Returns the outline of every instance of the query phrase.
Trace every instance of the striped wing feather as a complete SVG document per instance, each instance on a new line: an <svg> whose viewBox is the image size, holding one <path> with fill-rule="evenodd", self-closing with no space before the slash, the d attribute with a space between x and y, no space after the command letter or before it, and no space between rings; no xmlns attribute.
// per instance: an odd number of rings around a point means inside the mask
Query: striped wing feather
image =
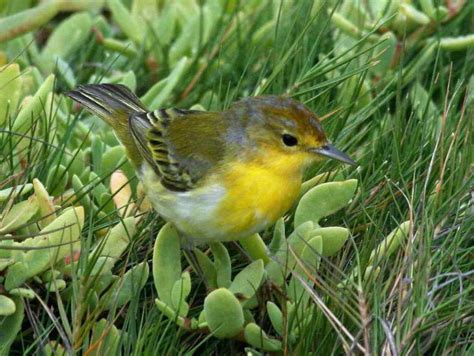
<svg viewBox="0 0 474 356"><path fill-rule="evenodd" d="M205 141L217 147L211 148L212 155L207 154L209 144L193 145L197 140L206 140L205 131L200 129L206 119L210 117L208 113L199 111L178 109L161 109L151 112L134 114L129 120L130 129L141 154L152 167L161 179L161 183L168 189L174 191L188 191L193 189L199 181L213 165L212 159L219 159L223 153L221 145L223 141L219 138Z"/></svg>

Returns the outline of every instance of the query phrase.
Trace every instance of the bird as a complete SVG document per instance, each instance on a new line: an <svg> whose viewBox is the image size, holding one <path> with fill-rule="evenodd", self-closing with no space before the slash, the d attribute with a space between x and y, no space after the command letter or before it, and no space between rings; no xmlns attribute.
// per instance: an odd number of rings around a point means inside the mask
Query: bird
<svg viewBox="0 0 474 356"><path fill-rule="evenodd" d="M174 108L148 110L134 93L122 84L89 84L79 86L66 94L111 126L131 162L151 204L161 217L175 227L185 244L192 246L216 242L235 241L261 231L272 225L290 209L299 197L304 172L313 163L328 157L353 166L357 163L345 153L339 150L329 141L317 116L303 104L289 97L272 95L247 97L235 102L226 111L205 111Z"/></svg>

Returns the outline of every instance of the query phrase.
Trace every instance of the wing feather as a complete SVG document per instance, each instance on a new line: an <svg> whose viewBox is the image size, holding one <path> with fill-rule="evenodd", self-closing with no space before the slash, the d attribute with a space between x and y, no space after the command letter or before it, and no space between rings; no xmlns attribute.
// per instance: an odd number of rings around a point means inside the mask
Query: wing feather
<svg viewBox="0 0 474 356"><path fill-rule="evenodd" d="M189 142L196 142L195 140L207 140L206 130L201 129L212 123L213 115L202 111L178 109L160 109L152 112L141 113L131 116L129 121L130 129L140 153L153 168L166 188L175 191L187 191L192 190L206 173L212 165L208 157L204 157L209 149L208 145L194 145L190 147ZM211 152L216 152L213 156L218 160L223 152L223 137L209 140L210 144L222 146L213 148ZM202 120L212 119L206 123ZM215 135L219 135L219 129Z"/></svg>

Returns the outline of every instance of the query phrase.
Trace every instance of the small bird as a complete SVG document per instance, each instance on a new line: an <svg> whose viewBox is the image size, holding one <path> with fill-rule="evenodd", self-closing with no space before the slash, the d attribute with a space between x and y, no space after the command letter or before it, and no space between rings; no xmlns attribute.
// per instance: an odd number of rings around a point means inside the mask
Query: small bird
<svg viewBox="0 0 474 356"><path fill-rule="evenodd" d="M273 224L290 209L299 195L304 171L310 164L325 157L332 158L351 165L356 164L349 156L335 148L328 140L316 115L302 104L290 98L279 96L267 96L249 97L234 103L227 111L217 112L177 109L160 109L150 112L126 86L113 84L82 85L67 94L110 125L123 145L153 207L164 219L174 225L184 240L193 245L212 242L238 240L260 231Z"/></svg>

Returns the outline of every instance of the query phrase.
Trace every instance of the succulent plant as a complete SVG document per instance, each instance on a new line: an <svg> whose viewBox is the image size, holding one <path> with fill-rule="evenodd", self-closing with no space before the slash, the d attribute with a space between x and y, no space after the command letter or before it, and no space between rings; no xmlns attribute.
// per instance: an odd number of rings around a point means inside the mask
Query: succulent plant
<svg viewBox="0 0 474 356"><path fill-rule="evenodd" d="M106 233L90 251L84 250L81 240L81 231L84 225L85 210L81 205L72 206L58 212L52 204L53 199L39 180L35 179L32 184L23 186L24 190L31 192L31 186L35 189L29 199L7 205L1 217L0 254L0 334L2 338L2 352L7 352L19 329L23 318L23 299L34 299L42 287L52 293L64 291L73 275L84 275L89 278L96 276L98 283L94 287L94 292L98 295L107 294L107 302L102 309L119 308L129 302L132 297L143 288L149 273L148 264L143 262L134 266L125 272L122 278L112 274L113 267L127 248L136 231L137 219L133 217L125 218ZM78 264L79 254L88 253L87 258L92 269L86 272L84 267ZM11 197L6 201L12 201L22 194L17 188L4 190ZM31 224L36 224L42 228L38 231L24 230ZM16 242L24 231L28 231L32 234L20 242Z"/></svg>
<svg viewBox="0 0 474 356"><path fill-rule="evenodd" d="M437 51L452 52L474 47L474 34L439 36L469 4L465 1L449 2L449 7L438 1L312 1L307 15L315 20L319 13L332 22L332 31L321 32L337 43L332 52L320 53L300 67L288 65L288 59L299 51L305 36L312 42L320 29L308 35L305 23L298 40L289 46L279 38L296 25L286 11L293 7L293 1L145 1L16 0L0 2L0 225L0 355L7 354L13 342L20 342L22 324L26 324L29 303L44 303L51 297L57 299L60 314L72 329L63 339L54 334L40 346L47 353L71 353L88 344L88 354L117 353L126 334L112 312L125 309L150 280L148 255L144 254L129 262L137 236L154 233L154 214L145 215L151 209L115 136L89 115L76 115L79 110L60 94L80 83L108 82L121 83L138 92L146 105L153 109L170 105L206 109L225 108L235 97L270 92L280 72L292 71L279 91L309 101L328 95L330 110L337 104L348 112L347 122L366 127L372 111L381 108L383 118L372 125L382 127L396 118L390 109L378 103L380 94L397 85L409 90L407 98L414 115L427 123L426 131L435 138L440 132L442 109L432 100L431 89L417 77L423 68L432 65ZM329 216L352 203L357 186L356 179L343 180L345 175L331 171L304 182L300 201L288 215L263 235L255 234L238 242L247 255L244 267L227 244L212 243L207 251L196 250L202 276L197 276L184 265L177 232L168 223L161 228L156 238L151 265L156 295L150 282L147 287L156 298L155 307L172 322L188 332L242 341L254 350L277 352L288 345L295 346L311 315L322 313L314 299L315 278L330 257L339 258L352 234L345 226L326 226L336 218ZM379 264L403 245L414 227L406 221L376 245L367 261L350 261L336 289L342 292L363 281L373 280L382 273ZM264 53L280 47L286 52L274 52L275 68L267 69L267 59L241 60L257 47ZM472 89L466 96L466 107L473 103ZM370 147L365 144L351 143L362 152ZM198 288L203 277L207 290ZM369 132L377 138L379 128ZM468 87L474 88L472 73ZM111 17L100 13L107 8ZM389 102L392 93L382 97ZM230 88L220 90L223 82ZM349 142L341 132L342 142ZM50 28L51 19L58 25Z"/></svg>
<svg viewBox="0 0 474 356"><path fill-rule="evenodd" d="M214 243L210 245L213 260L201 251L197 251L197 256L205 283L210 288L202 303L198 318L188 315L190 307L187 300L192 291L189 271L182 272L181 253L178 234L171 225L167 224L159 232L155 243L153 259L153 274L158 297L155 302L160 311L182 328L190 332L208 332L218 338L232 338L245 341L254 348L264 351L281 351L283 337L287 338L286 342L295 341L304 323L311 321L304 316L315 306L309 302L310 295L301 279L312 285L310 273L317 273L320 259L337 253L344 245L350 234L347 229L340 227L320 227L321 220L346 206L354 196L357 185L356 179L319 184L307 190L296 207L293 223L295 227L293 232L286 237L283 218L276 225L273 238L267 245L257 233L242 244L253 261L232 278L232 268L229 253L222 243ZM404 223L381 243L379 247L373 251L373 259L387 257L398 248L407 235L408 223ZM267 295L263 301L262 288L272 289L272 285L276 294L280 290L286 290L288 298L284 306L279 306ZM272 326L272 330L264 331L265 327L257 324L255 316L264 312ZM375 267L370 264L367 271ZM363 278L369 278L368 272ZM199 307L193 304L193 310ZM341 282L341 289L346 285ZM349 277L347 283L354 277Z"/></svg>
<svg viewBox="0 0 474 356"><path fill-rule="evenodd" d="M115 264L128 247L136 231L137 219L132 216L133 206L125 207L125 214L118 214L131 199L132 191L127 177L118 168L131 172L125 161L117 158L123 156L123 149L118 146L109 149L103 145L94 147L90 152L79 147L72 151L67 148L57 154L47 172L42 174L44 181L34 177L27 183L2 187L0 194L1 211L0 216L0 329L1 341L0 354L8 353L8 349L19 331L23 320L25 299L41 298L37 293L60 293L66 300L70 282L79 275L95 276L100 281L94 293L108 295L108 302L102 309L118 308L129 302L132 296L144 286L148 276L148 265L144 263L133 266L120 278L112 273ZM53 122L55 126L67 122L67 116L59 112L60 98L53 95L55 76L51 75L34 83L34 96L26 97L26 91L31 89L27 76L20 76L19 65L11 64L0 72L0 83L14 83L13 88L3 85L0 89L0 106L3 110L2 123L18 136L2 136L3 146L7 142L16 148L11 156L16 167L21 166L21 161L30 159L32 154L38 154L44 147L40 139L56 141L49 136L45 128ZM102 231L102 237L92 245L84 244L82 232L86 217L99 211L101 216L113 226ZM8 161L2 160L1 172L11 172L12 168ZM106 176L113 172L114 180L100 180L99 175ZM89 263L77 263L82 254ZM47 107L52 111L46 114L46 119L41 118ZM90 169L90 163L95 164L94 170ZM23 102L18 110L19 101L23 98ZM117 217L123 219L116 225ZM87 267L94 266L86 272Z"/></svg>

